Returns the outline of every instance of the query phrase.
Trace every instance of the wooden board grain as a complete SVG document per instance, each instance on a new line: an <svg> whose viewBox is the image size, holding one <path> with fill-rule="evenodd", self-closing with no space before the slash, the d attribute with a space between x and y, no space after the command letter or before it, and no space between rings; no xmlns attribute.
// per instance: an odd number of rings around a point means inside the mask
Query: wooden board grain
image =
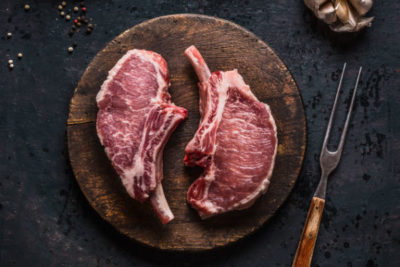
<svg viewBox="0 0 400 267"><path fill-rule="evenodd" d="M269 219L283 203L293 188L301 168L305 150L306 136L304 111L297 87L287 68L271 48L247 30L231 22L213 17L199 15L182 14L160 17L144 22L124 32L112 41L93 59L80 80L71 101L67 127L69 155L74 174L85 196L96 211L120 232L141 243L162 249L175 250L204 250L222 246L234 242L259 228ZM184 167L183 160L185 147L195 132L199 122L197 78L191 66L183 54L184 50L193 43L199 49L212 71L238 69L257 97L270 105L277 124L279 142L275 168L269 190L251 208L218 216L202 221L194 210L186 204L186 193L189 186L201 173L201 169ZM163 185L168 201L176 219L166 225L161 225L148 204L141 205L128 196L107 158L98 140L95 127L97 110L95 97L108 72L126 51L134 48L152 50L161 54L168 63L171 80L170 92L174 103L187 109L190 117L180 125L171 137L164 151L164 176Z"/></svg>

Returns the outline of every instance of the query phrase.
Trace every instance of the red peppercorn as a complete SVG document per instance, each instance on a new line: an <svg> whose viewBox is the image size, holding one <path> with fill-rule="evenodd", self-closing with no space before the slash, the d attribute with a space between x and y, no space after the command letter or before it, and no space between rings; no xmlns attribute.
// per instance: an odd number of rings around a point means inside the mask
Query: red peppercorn
<svg viewBox="0 0 400 267"><path fill-rule="evenodd" d="M84 12L86 12L86 7L82 7L81 10Z"/></svg>
<svg viewBox="0 0 400 267"><path fill-rule="evenodd" d="M74 23L77 24L78 22L78 20L76 19L74 19Z"/></svg>

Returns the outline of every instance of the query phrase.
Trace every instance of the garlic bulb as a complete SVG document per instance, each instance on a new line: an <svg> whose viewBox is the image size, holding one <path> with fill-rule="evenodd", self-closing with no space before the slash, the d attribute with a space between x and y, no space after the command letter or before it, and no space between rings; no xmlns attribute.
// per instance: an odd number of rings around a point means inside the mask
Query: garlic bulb
<svg viewBox="0 0 400 267"><path fill-rule="evenodd" d="M333 31L340 32L353 32L358 31L365 27L370 26L373 19L373 17L367 18L361 17L364 15L371 9L374 0L304 0L307 7L310 8L317 17L327 23Z"/></svg>

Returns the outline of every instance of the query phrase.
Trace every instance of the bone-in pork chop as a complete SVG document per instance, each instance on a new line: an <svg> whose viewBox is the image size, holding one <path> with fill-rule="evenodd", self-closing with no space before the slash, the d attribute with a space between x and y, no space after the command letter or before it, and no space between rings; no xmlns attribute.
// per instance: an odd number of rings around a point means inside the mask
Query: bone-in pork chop
<svg viewBox="0 0 400 267"><path fill-rule="evenodd" d="M257 198L267 190L273 170L277 148L277 132L275 122L268 105L259 101L244 82L242 76L235 70L210 72L203 58L195 47L191 46L184 52L192 64L199 79L200 107L201 121L193 139L187 144L184 162L189 166L197 165L204 168L204 172L190 187L187 194L187 198L192 207L196 209L201 217L205 218L232 210L238 210L247 208L253 204Z"/></svg>
<svg viewBox="0 0 400 267"><path fill-rule="evenodd" d="M106 153L127 191L131 197L141 202L149 198L154 209L163 224L173 219L173 215L166 200L161 183L163 176L163 149L169 137L179 123L187 117L187 111L183 108L175 106L171 101L168 91L169 83L167 64L165 60L157 53L150 51L133 49L127 52L110 71L96 98L99 110L97 116L97 133Z"/></svg>

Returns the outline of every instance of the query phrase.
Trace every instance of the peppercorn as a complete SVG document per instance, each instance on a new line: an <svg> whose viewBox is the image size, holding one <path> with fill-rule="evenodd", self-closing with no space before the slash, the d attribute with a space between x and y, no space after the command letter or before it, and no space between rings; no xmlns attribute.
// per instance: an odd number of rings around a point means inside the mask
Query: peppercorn
<svg viewBox="0 0 400 267"><path fill-rule="evenodd" d="M85 6L80 9L84 12L86 12L86 10L87 10Z"/></svg>
<svg viewBox="0 0 400 267"><path fill-rule="evenodd" d="M72 48L74 47L68 47L68 52L71 53L72 53L74 49Z"/></svg>
<svg viewBox="0 0 400 267"><path fill-rule="evenodd" d="M84 21L85 24L88 24L89 21L86 19Z"/></svg>
<svg viewBox="0 0 400 267"><path fill-rule="evenodd" d="M64 10L63 12L62 10L60 13L60 17L61 15L63 17L65 14Z"/></svg>
<svg viewBox="0 0 400 267"><path fill-rule="evenodd" d="M77 18L76 20L75 18L74 23L77 24L78 22Z"/></svg>
<svg viewBox="0 0 400 267"><path fill-rule="evenodd" d="M64 1L62 1L61 5L64 7L68 4Z"/></svg>
<svg viewBox="0 0 400 267"><path fill-rule="evenodd" d="M71 27L72 30L75 30L76 28L75 24L74 26L73 24Z"/></svg>
<svg viewBox="0 0 400 267"><path fill-rule="evenodd" d="M12 69L14 68L14 64L9 64L9 68Z"/></svg>
<svg viewBox="0 0 400 267"><path fill-rule="evenodd" d="M23 56L23 54L22 53L18 53L18 55L17 55L20 60Z"/></svg>
<svg viewBox="0 0 400 267"><path fill-rule="evenodd" d="M68 13L65 17L65 18L68 22L71 18L71 17Z"/></svg>
<svg viewBox="0 0 400 267"><path fill-rule="evenodd" d="M7 38L11 38L12 37L12 33L10 32L7 33Z"/></svg>
<svg viewBox="0 0 400 267"><path fill-rule="evenodd" d="M79 10L80 9L76 6L73 8L74 12L78 12Z"/></svg>
<svg viewBox="0 0 400 267"><path fill-rule="evenodd" d="M80 5L83 7L85 5L83 0L81 3L80 1Z"/></svg>
<svg viewBox="0 0 400 267"><path fill-rule="evenodd" d="M72 45L74 47L78 46L77 45L77 42L73 42Z"/></svg>
<svg viewBox="0 0 400 267"><path fill-rule="evenodd" d="M58 5L58 10L62 11L61 10L63 9L63 6L62 5Z"/></svg>
<svg viewBox="0 0 400 267"><path fill-rule="evenodd" d="M30 9L30 5L26 4L24 7L25 11L29 11Z"/></svg>
<svg viewBox="0 0 400 267"><path fill-rule="evenodd" d="M79 27L83 26L82 25L82 23L81 22L77 22L76 26L77 25Z"/></svg>
<svg viewBox="0 0 400 267"><path fill-rule="evenodd" d="M8 64L13 64L13 60L11 58L9 61L8 59Z"/></svg>
<svg viewBox="0 0 400 267"><path fill-rule="evenodd" d="M87 34L89 34L93 31L92 30L91 28L87 28L86 31Z"/></svg>
<svg viewBox="0 0 400 267"><path fill-rule="evenodd" d="M68 33L69 36L72 36L74 34L74 30L70 29Z"/></svg>
<svg viewBox="0 0 400 267"><path fill-rule="evenodd" d="M93 24L88 24L88 28L93 28Z"/></svg>

